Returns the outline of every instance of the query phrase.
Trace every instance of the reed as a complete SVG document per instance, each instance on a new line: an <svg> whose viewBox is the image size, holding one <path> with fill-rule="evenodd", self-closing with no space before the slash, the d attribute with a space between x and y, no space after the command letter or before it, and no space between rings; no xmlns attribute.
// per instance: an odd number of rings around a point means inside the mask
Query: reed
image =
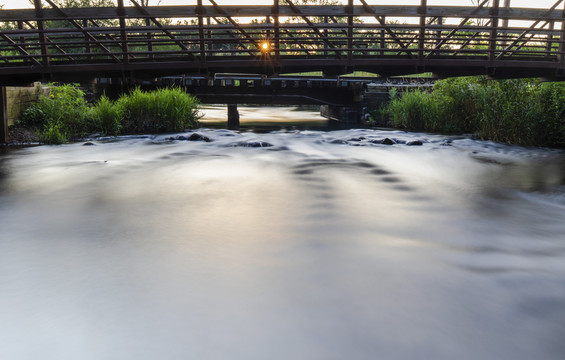
<svg viewBox="0 0 565 360"><path fill-rule="evenodd" d="M543 83L536 79L488 80L484 77L463 77L443 80L436 82L431 92L416 90L399 95L395 92L391 93L391 101L381 112L391 126L408 130L448 133L474 133L482 139L525 145L560 147L565 146L565 83Z"/></svg>

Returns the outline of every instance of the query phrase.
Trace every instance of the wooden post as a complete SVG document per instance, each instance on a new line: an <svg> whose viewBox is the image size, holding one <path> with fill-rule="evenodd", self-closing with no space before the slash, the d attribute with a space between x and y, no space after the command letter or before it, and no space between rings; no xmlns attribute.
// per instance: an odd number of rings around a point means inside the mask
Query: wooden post
<svg viewBox="0 0 565 360"><path fill-rule="evenodd" d="M37 21L37 27L40 45L42 57L42 63L44 68L49 67L49 60L47 42L45 31L44 21L42 20L44 16L43 11L41 0L34 0L34 4Z"/></svg>
<svg viewBox="0 0 565 360"><path fill-rule="evenodd" d="M24 51L27 51L26 38L25 36L20 36L19 42L22 44L21 47ZM18 30L24 30L24 25L23 21L19 20L20 21L17 21ZM26 63L30 61L30 59L26 59L28 58L24 59L24 63Z"/></svg>
<svg viewBox="0 0 565 360"><path fill-rule="evenodd" d="M204 64L206 63L206 48L205 39L204 24L203 11L204 13L203 7L202 0L198 0L197 3L198 24L199 32L199 47L200 51L201 63ZM209 21L208 19L208 23L209 25Z"/></svg>
<svg viewBox="0 0 565 360"><path fill-rule="evenodd" d="M564 7L562 14L561 28L561 32L559 42L558 54L558 58L560 65L562 71L565 70L565 39L565 4Z"/></svg>
<svg viewBox="0 0 565 360"><path fill-rule="evenodd" d="M443 17L438 17L437 19L437 23L439 27L439 28L436 32L436 42L435 46L437 47L440 46L442 37L442 29L441 29L443 25Z"/></svg>
<svg viewBox="0 0 565 360"><path fill-rule="evenodd" d="M426 22L427 4L427 0L421 0L420 5L419 11L420 17L419 27L420 27L419 31L418 52L418 58L421 60L425 59L424 58L425 34L426 30Z"/></svg>
<svg viewBox="0 0 565 360"><path fill-rule="evenodd" d="M550 31L547 37L546 52L546 57L550 57L552 52L553 40L553 32L555 29L555 23L554 21L550 21L549 26L549 31Z"/></svg>
<svg viewBox="0 0 565 360"><path fill-rule="evenodd" d="M92 60L92 56L90 55L92 53L91 44L90 45L91 40L89 36L85 35L85 53L89 54L87 57L90 60ZM88 21L87 19L83 19L82 23L83 27L84 28L86 29L88 25Z"/></svg>
<svg viewBox="0 0 565 360"><path fill-rule="evenodd" d="M239 129L240 121L239 113L237 108L237 104L228 104L228 122L227 126L229 130L235 130Z"/></svg>
<svg viewBox="0 0 565 360"><path fill-rule="evenodd" d="M380 55L383 56L385 55L386 43L386 33L385 29L381 29L380 32L380 46L381 52L380 50ZM386 23L386 19L387 18L383 17L383 22Z"/></svg>
<svg viewBox="0 0 565 360"><path fill-rule="evenodd" d="M354 19L353 15L354 13L354 9L353 0L348 0L347 10L348 16L347 39L347 45L348 51L347 49L348 59L350 61L352 61L353 57L353 33Z"/></svg>
<svg viewBox="0 0 565 360"><path fill-rule="evenodd" d="M324 25L325 25L323 33L325 38L327 39L328 37L328 27L327 27L329 22L329 18L326 14L326 16L324 16ZM324 49L324 56L328 56L327 48L325 46Z"/></svg>
<svg viewBox="0 0 565 360"><path fill-rule="evenodd" d="M0 86L0 142L4 143L8 143L8 120L7 105L6 86Z"/></svg>
<svg viewBox="0 0 565 360"><path fill-rule="evenodd" d="M499 21L499 8L500 0L493 0L493 4L491 10L491 29L490 33L489 40L488 61L493 61L496 57L495 52L497 48L498 27Z"/></svg>
<svg viewBox="0 0 565 360"><path fill-rule="evenodd" d="M117 0L118 10L119 23L120 27L121 38L123 58L123 62L126 66L129 62L129 54L127 34L126 29L125 15L124 0Z"/></svg>
<svg viewBox="0 0 565 360"><path fill-rule="evenodd" d="M273 12L272 10L274 21L274 43L275 59L278 65L280 58L280 35L279 6L279 0L274 0L273 7Z"/></svg>
<svg viewBox="0 0 565 360"><path fill-rule="evenodd" d="M152 32L148 32L146 33L147 43L147 49L150 54L149 56L152 60L154 58L153 49L153 36ZM151 24L151 20L148 18L146 18L145 20L145 24L148 28Z"/></svg>
<svg viewBox="0 0 565 360"><path fill-rule="evenodd" d="M502 42L502 47L505 48L506 48L507 44L506 39L508 37L509 19L508 17L504 17L502 20L502 31L506 32L505 33L504 37L505 41ZM506 10L510 9L511 0L504 0L503 4L503 8Z"/></svg>

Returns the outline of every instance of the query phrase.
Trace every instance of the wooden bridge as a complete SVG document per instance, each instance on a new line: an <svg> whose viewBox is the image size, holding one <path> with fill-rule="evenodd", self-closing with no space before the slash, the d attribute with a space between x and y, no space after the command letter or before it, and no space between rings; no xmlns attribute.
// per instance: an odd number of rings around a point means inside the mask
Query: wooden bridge
<svg viewBox="0 0 565 360"><path fill-rule="evenodd" d="M222 6L214 0L196 0L196 5L143 7L138 0L118 0L115 7L91 8L60 8L51 0L34 0L34 9L0 10L0 87L12 84L26 84L37 80L78 82L99 77L149 79L165 76L199 74L207 76L217 73L247 73L267 75L320 71L325 75L336 75L362 71L388 76L430 72L440 77L483 74L495 77L544 77L558 80L565 78L565 19L564 0L557 0L552 7L541 9L512 7L509 0L482 0L475 6L433 6L422 0L418 6L388 6L374 4L375 0L342 0L342 5L296 5L293 0L275 0L269 5Z"/></svg>
<svg viewBox="0 0 565 360"><path fill-rule="evenodd" d="M268 75L314 71L335 75L358 71L366 71L385 76L429 72L442 76L481 74L502 77L523 77L538 76L557 78L565 77L565 13L562 0L545 9L512 8L507 0L484 0L474 7L446 6L428 6L427 0L422 0L419 6L394 6L372 5L369 0L345 0L343 5L323 5L299 6L291 0L276 0L270 5L221 6L214 0L198 0L196 5L143 7L137 0L117 0L117 7L95 8L60 8L51 0L34 0L35 8L15 10L0 10L0 84L27 83L36 80L74 80L101 76L151 78L168 75L236 72Z"/></svg>

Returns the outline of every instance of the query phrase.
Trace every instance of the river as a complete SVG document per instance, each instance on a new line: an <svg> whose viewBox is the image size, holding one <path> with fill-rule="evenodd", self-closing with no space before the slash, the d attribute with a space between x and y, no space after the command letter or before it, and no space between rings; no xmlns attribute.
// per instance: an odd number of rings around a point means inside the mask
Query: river
<svg viewBox="0 0 565 360"><path fill-rule="evenodd" d="M286 108L241 108L242 122L251 126L237 132L209 127L182 134L96 139L86 143L13 149L0 155L0 358L13 360L210 359L355 359L562 360L565 356L565 155L561 151L504 145L458 137L369 129L327 130L303 128L297 122L274 131L250 131L262 119L322 124L317 113ZM225 117L225 109L207 108L204 124ZM203 135L200 141L182 140L196 133ZM379 143L386 138L396 141L393 146Z"/></svg>

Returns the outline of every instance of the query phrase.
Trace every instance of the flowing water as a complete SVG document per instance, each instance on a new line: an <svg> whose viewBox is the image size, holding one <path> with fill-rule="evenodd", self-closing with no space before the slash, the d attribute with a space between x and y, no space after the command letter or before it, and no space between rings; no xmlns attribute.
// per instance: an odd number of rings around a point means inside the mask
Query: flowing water
<svg viewBox="0 0 565 360"><path fill-rule="evenodd" d="M193 133L92 140L93 145L40 146L12 150L0 156L0 359L53 359L130 359L470 359L565 359L565 155L559 151L517 147L463 138L363 129L327 131L302 129L294 123L283 129L266 133L199 128L197 132L212 141L183 141ZM321 122L316 113L285 108L242 108L242 120L280 119ZM225 109L209 108L205 120L225 118ZM379 144L385 138L398 140L396 145ZM408 146L417 139L424 145Z"/></svg>

